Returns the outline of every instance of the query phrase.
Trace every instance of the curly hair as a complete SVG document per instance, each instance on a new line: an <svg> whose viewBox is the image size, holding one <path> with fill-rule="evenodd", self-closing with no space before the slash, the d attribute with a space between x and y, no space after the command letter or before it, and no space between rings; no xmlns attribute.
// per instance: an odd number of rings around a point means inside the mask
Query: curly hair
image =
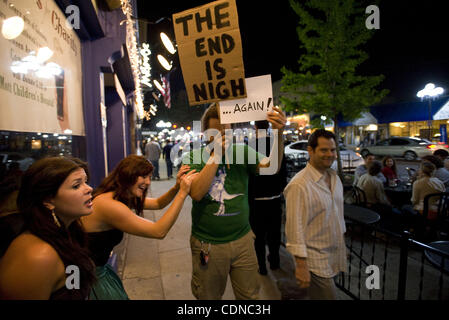
<svg viewBox="0 0 449 320"><path fill-rule="evenodd" d="M153 170L152 165L144 156L130 155L119 162L112 172L105 178L103 180L93 193L93 198L101 194L109 192L114 192L113 198L123 203L131 209L134 209L138 215L142 215L144 206L144 203L148 189L144 190L142 197L138 198L131 192L132 186L136 183L139 176L143 177L151 174Z"/></svg>

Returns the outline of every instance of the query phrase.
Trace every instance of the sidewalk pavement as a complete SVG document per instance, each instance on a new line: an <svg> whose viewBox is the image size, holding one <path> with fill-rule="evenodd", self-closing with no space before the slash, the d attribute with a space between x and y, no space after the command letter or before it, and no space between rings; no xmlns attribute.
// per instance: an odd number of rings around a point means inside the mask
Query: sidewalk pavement
<svg viewBox="0 0 449 320"><path fill-rule="evenodd" d="M191 278L192 266L190 246L191 218L192 199L188 196L177 220L172 228L163 240L149 239L125 234L123 241L113 250L117 255L117 271L122 280L130 299L145 300L195 300L191 290ZM297 287L294 276L294 262L291 255L281 246L280 254L281 258L281 269L273 270L268 269L268 276L260 276L261 288L259 295L261 300L300 299L303 298L303 292ZM149 197L158 197L170 189L176 183L175 179L167 180L165 161L160 160L160 181L152 181L149 193ZM153 221L159 220L168 207L161 210L144 210L144 217ZM228 300L235 299L229 277L223 299Z"/></svg>

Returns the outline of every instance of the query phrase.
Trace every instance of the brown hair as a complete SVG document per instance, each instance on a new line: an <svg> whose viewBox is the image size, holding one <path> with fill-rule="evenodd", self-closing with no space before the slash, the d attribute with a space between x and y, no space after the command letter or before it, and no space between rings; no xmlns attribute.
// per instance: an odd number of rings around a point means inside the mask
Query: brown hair
<svg viewBox="0 0 449 320"><path fill-rule="evenodd" d="M23 216L24 222L24 229L27 230L52 246L57 252L66 267L70 265L75 265L79 267L81 278L81 283L80 290L73 290L76 297L85 298L89 292L91 286L95 279L95 266L89 255L87 247L87 239L86 234L79 219L75 221L68 226L64 226L63 221L59 220L62 227L58 227L53 220L52 213L44 204L47 199L55 197L60 187L69 175L76 170L84 168L79 163L63 157L42 158L30 166L23 176L17 199L17 204L19 209Z"/></svg>
<svg viewBox="0 0 449 320"><path fill-rule="evenodd" d="M324 129L318 129L312 133L308 140L308 146L310 146L314 151L318 145L318 138L321 137L328 139L328 140L333 139L335 142L336 144L336 139L334 134L331 132Z"/></svg>
<svg viewBox="0 0 449 320"><path fill-rule="evenodd" d="M444 166L444 162L439 158L437 156L431 155L425 155L427 156L423 156L422 159L423 160L430 162L438 169L438 168L442 168Z"/></svg>
<svg viewBox="0 0 449 320"><path fill-rule="evenodd" d="M371 162L368 167L368 173L372 176L376 176L381 172L382 166L381 162L377 160Z"/></svg>
<svg viewBox="0 0 449 320"><path fill-rule="evenodd" d="M100 194L113 191L114 193L113 198L123 203L131 209L135 209L138 215L142 215L143 211L144 203L148 189L144 190L142 197L138 198L133 195L130 190L132 186L136 183L139 176L142 177L152 174L153 169L152 165L144 156L130 155L119 162L112 172L102 181L98 188L94 191L93 196L94 198Z"/></svg>
<svg viewBox="0 0 449 320"><path fill-rule="evenodd" d="M397 175L397 172L396 163L392 156L385 156L382 161L382 163L383 167L387 167L386 162L389 159L393 160L393 166L391 168L396 175Z"/></svg>
<svg viewBox="0 0 449 320"><path fill-rule="evenodd" d="M201 119L202 129L203 132L209 129L209 119L219 119L218 108L218 107L217 103L212 103L204 113Z"/></svg>
<svg viewBox="0 0 449 320"><path fill-rule="evenodd" d="M430 177L431 177L433 173L436 169L436 166L432 163L427 161L423 161L421 164L421 172L426 175Z"/></svg>

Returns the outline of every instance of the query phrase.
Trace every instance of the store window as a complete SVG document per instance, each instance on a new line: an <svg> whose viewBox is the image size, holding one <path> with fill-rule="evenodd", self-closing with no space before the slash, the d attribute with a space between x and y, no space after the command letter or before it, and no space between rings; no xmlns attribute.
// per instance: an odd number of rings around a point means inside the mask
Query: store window
<svg viewBox="0 0 449 320"><path fill-rule="evenodd" d="M3 21L0 37L0 99L0 215L14 206L14 194L17 190L21 174L38 159L49 156L75 156L85 159L85 134L83 109L81 43L75 31L65 24L65 15L54 1L45 1L45 6L39 1L0 1L0 15Z"/></svg>
<svg viewBox="0 0 449 320"><path fill-rule="evenodd" d="M382 140L375 144L378 146L388 146L390 142L390 139L384 139L386 140Z"/></svg>
<svg viewBox="0 0 449 320"><path fill-rule="evenodd" d="M23 173L37 160L45 157L56 156L74 156L86 160L85 137L59 134L39 132L26 132L0 131L0 216L10 213L16 209L15 200L20 184L20 180Z"/></svg>
<svg viewBox="0 0 449 320"><path fill-rule="evenodd" d="M399 146L408 145L409 143L409 141L405 139L391 139L390 145L395 146Z"/></svg>

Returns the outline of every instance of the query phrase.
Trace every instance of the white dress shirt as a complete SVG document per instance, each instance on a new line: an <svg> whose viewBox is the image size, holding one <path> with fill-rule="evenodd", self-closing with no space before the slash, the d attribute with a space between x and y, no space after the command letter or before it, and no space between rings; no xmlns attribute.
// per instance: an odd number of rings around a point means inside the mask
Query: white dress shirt
<svg viewBox="0 0 449 320"><path fill-rule="evenodd" d="M321 277L328 278L333 277L341 271L346 272L347 268L347 261L344 237L345 232L343 188L341 181L334 170L328 169L331 180L331 191L325 180L325 176L308 163L304 169L296 174L284 190L286 201L286 225L287 249L294 256L306 258L309 271Z"/></svg>

